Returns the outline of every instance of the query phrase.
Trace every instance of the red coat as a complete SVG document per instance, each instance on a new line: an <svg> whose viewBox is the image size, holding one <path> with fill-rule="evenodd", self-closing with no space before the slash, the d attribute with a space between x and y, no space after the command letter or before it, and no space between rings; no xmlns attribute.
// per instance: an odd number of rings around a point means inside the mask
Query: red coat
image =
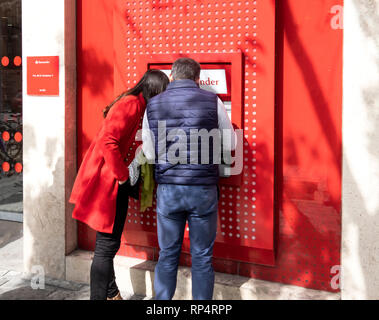
<svg viewBox="0 0 379 320"><path fill-rule="evenodd" d="M141 126L146 104L141 94L138 98L132 95L124 97L120 100L112 107L102 125L101 129L91 144L84 158L75 181L69 202L74 203L75 207L72 217L85 223L95 230L108 233L112 232L115 218L116 208L116 199L119 185L117 181L123 181L128 179L129 175L128 167L131 161L134 159L135 151L140 143L135 141L136 132Z"/></svg>

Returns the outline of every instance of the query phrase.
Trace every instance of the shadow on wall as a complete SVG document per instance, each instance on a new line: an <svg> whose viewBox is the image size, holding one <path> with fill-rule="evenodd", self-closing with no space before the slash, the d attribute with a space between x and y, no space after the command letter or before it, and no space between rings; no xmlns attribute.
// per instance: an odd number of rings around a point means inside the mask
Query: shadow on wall
<svg viewBox="0 0 379 320"><path fill-rule="evenodd" d="M96 74L90 73L82 73L81 77L81 82L82 86L89 90L92 96L97 97L104 97L105 93L104 87L107 87L113 85L113 79L107 75L113 75L113 66L107 63L105 59L101 60L95 53L93 50L87 49L82 50L83 61L87 64L96 67Z"/></svg>
<svg viewBox="0 0 379 320"><path fill-rule="evenodd" d="M276 43L277 51L276 100L277 104L276 115L276 139L277 183L281 192L276 193L277 205L280 211L277 228L281 230L292 230L290 238L286 245L285 252L280 248L282 244L278 241L278 262L282 255L286 255L285 259L296 259L301 265L297 278L303 279L307 282L318 281L317 277L321 277L314 271L321 269L313 264L325 267L338 263L339 259L329 246L324 246L323 243L331 241L335 243L340 241L339 230L331 229L325 230L318 224L330 222L323 219L322 214L334 218L331 225L337 228L340 224L340 194L331 199L326 189L326 182L318 179L313 181L308 178L303 181L295 181L304 174L297 171L302 166L298 163L304 154L313 155L313 161L317 161L320 156L317 151L319 147L312 141L307 141L305 137L293 137L286 131L286 140L284 141L283 103L284 99L284 79L288 79L288 75L284 75L284 42L290 50L300 72L312 104L315 116L322 130L323 136L329 146L328 151L333 157L333 167L329 170L338 174L337 178L341 180L341 143L340 136L331 112L330 100L322 85L317 73L317 68L314 64L314 58L307 52L309 45L304 41L292 10L293 5L289 1L277 2L277 11L282 13L278 14ZM317 245L312 247L307 238L309 236L318 241ZM320 6L327 7L325 0ZM292 167L294 171L294 180L291 174ZM279 17L284 17L285 22L281 21ZM282 172L285 166L287 172ZM296 257L290 252L296 252ZM286 157L282 154L285 149ZM289 233L285 232L287 237Z"/></svg>
<svg viewBox="0 0 379 320"><path fill-rule="evenodd" d="M344 176L345 185L344 198L344 211L345 243L347 247L343 249L346 256L344 261L347 266L343 270L345 275L348 275L347 297L355 299L379 299L377 267L377 257L378 253L375 241L378 236L379 214L379 200L373 201L373 193L377 191L379 162L379 133L377 129L379 125L379 83L367 81L367 86L361 89L360 98L363 105L349 106L349 108L358 108L362 114L363 119L367 121L364 133L358 132L358 141L350 142L353 146L351 151L349 141L345 142ZM366 49L370 46L371 56L376 55L376 71L379 75L379 4L375 1L353 0L353 5L359 19L360 30L366 37ZM364 148L365 163L349 159L349 155L357 152L357 148ZM362 165L364 170L369 170L368 175L364 174L358 183L356 179L362 172ZM350 130L354 130L354 123L345 124ZM362 120L358 119L360 131L363 125ZM365 78L364 69L360 69L363 79ZM348 70L353 69L350 64ZM349 137L354 136L349 132ZM351 58L347 62L352 63ZM349 78L350 83L354 80ZM350 116L349 120L354 121ZM370 54L366 51L366 56Z"/></svg>
<svg viewBox="0 0 379 320"><path fill-rule="evenodd" d="M77 114L77 148L78 152L77 157L77 171L79 171L80 166L85 154L94 138L99 131L103 120L103 115L102 111L112 100L107 93L109 87L113 87L113 66L107 62L105 58L97 55L96 50L89 48L81 49L81 55L78 56L78 85L77 93L78 97ZM78 246L90 250L94 248L87 248L86 243L90 241L94 244L96 235L95 231L87 227L79 221L77 221L78 231ZM91 96L91 100L96 102L90 105L86 105L82 102L86 96ZM83 128L83 119L89 119L87 123L91 123L91 127ZM90 72L80 72L80 70L87 70L92 69L97 71L96 73ZM83 238L87 239L84 244L82 242ZM111 91L113 96L113 89Z"/></svg>
<svg viewBox="0 0 379 320"><path fill-rule="evenodd" d="M65 168L64 157L57 149L61 146L56 138L46 138L43 148L41 144L42 140L37 142L38 135L33 127L26 124L24 126L24 260L25 272L31 272L34 266L43 266L46 276L63 279L65 275L65 258L64 254L65 238L65 216L60 214L63 210L58 207L65 206L64 197L60 193L61 188L59 184L64 183L64 176ZM57 235L52 238L46 238L50 235ZM63 246L63 251L59 249Z"/></svg>
<svg viewBox="0 0 379 320"><path fill-rule="evenodd" d="M84 158L84 154L80 154L80 151L87 150L93 138L88 135L94 136L94 132L99 130L103 117L102 111L113 99L113 90L107 90L113 86L113 66L108 63L107 60L97 55L95 50L88 48L81 50L81 54L78 58L78 70L94 69L97 73L89 72L78 72L78 82L79 86L77 92L79 99L78 98L77 127L78 133L81 133L77 140L78 146L78 160L82 160ZM89 96L91 96L91 101L95 101L97 102L90 105L84 105L82 101L84 96ZM83 124L83 118L91 119L91 126L84 131ZM112 97L107 93L111 91Z"/></svg>

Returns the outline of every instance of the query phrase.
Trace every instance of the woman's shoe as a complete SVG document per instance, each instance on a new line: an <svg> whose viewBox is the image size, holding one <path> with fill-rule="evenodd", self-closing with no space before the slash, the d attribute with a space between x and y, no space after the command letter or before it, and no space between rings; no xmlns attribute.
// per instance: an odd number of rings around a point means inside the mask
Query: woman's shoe
<svg viewBox="0 0 379 320"><path fill-rule="evenodd" d="M115 297L111 298L107 298L107 300L123 300L122 296L121 295L119 291L118 293Z"/></svg>

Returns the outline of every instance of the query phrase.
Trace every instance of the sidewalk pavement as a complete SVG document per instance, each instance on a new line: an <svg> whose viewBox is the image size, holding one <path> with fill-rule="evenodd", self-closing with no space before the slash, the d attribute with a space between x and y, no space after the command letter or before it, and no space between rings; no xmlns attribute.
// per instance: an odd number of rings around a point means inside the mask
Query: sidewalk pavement
<svg viewBox="0 0 379 320"><path fill-rule="evenodd" d="M53 279L45 277L44 289L33 289L31 279L26 276L23 272L23 227L21 223L0 220L0 300L88 300L90 296L89 285L66 281ZM145 298L125 292L121 292L122 297L126 300L141 300Z"/></svg>
<svg viewBox="0 0 379 320"><path fill-rule="evenodd" d="M39 289L33 289L32 280L25 277L22 272L16 271L2 270L0 267L0 300L89 300L90 294L89 285L66 281L47 278L45 278L44 288ZM131 294L126 292L120 292L124 300L141 300L145 299L144 297Z"/></svg>
<svg viewBox="0 0 379 320"><path fill-rule="evenodd" d="M33 290L31 280L23 272L23 247L22 224L0 220L0 300L61 300L65 299L76 300L89 300L89 274L92 252L78 250L72 253L66 260L66 277L72 282L45 278L45 288ZM222 300L340 300L340 294L304 288L295 286L221 273L216 273L215 284L215 300ZM122 297L126 300L134 300L151 299L144 296L151 296L155 262L117 256L115 265L119 272L118 282ZM175 299L191 299L191 273L189 267L180 267L178 277L178 284ZM127 292L136 292L138 296Z"/></svg>
<svg viewBox="0 0 379 320"><path fill-rule="evenodd" d="M89 300L89 286L81 284L66 282L68 281L61 281L50 279L45 279L44 288L38 289L33 289L32 286L31 280L24 277L22 272L5 270L0 269L0 300Z"/></svg>

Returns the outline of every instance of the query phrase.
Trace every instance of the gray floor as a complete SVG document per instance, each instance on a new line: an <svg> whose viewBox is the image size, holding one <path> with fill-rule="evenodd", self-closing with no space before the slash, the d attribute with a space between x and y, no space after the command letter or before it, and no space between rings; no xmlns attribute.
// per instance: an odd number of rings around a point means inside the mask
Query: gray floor
<svg viewBox="0 0 379 320"><path fill-rule="evenodd" d="M0 269L7 270L22 272L23 270L23 225L22 223L0 220Z"/></svg>
<svg viewBox="0 0 379 320"><path fill-rule="evenodd" d="M8 211L22 213L23 209L23 196L22 192L23 186L23 175L13 175L9 177L3 176L5 175L0 175L0 211Z"/></svg>
<svg viewBox="0 0 379 320"><path fill-rule="evenodd" d="M23 227L22 223L0 220L0 300L89 300L89 287L88 285L65 281L45 278L43 288L33 289L35 281L25 278L23 272ZM145 298L124 292L121 293L125 300L140 300Z"/></svg>
<svg viewBox="0 0 379 320"><path fill-rule="evenodd" d="M32 280L24 278L22 272L21 272L0 269L0 300L89 300L89 286L87 285L72 283L61 281L45 280L45 283L37 289L33 289Z"/></svg>

